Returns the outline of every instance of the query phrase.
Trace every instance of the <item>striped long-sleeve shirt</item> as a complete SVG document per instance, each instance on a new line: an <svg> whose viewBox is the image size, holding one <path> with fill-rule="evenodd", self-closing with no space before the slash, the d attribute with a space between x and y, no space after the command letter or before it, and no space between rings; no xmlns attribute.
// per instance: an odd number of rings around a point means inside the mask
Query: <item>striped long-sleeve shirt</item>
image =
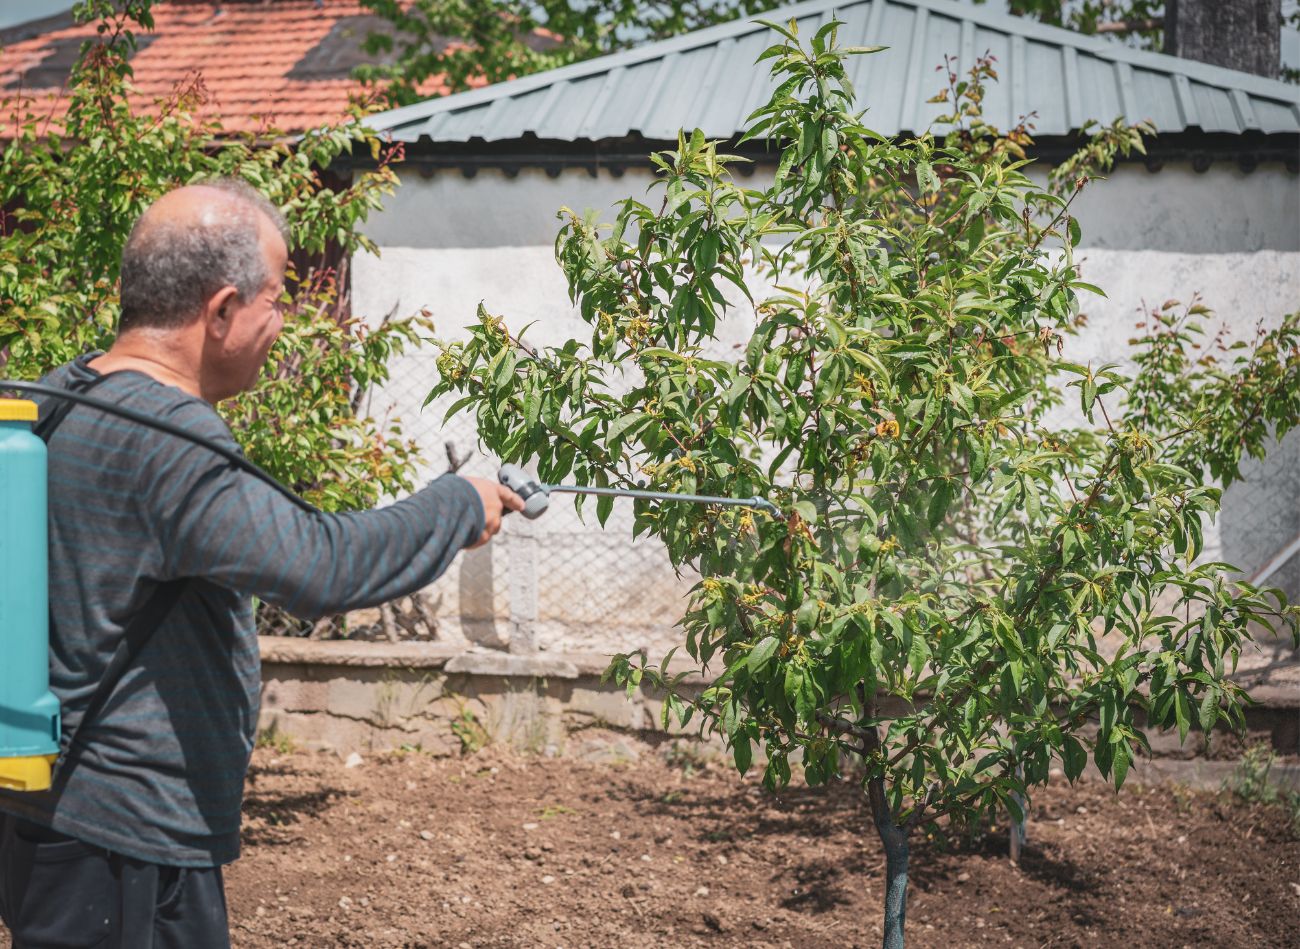
<svg viewBox="0 0 1300 949"><path fill-rule="evenodd" d="M379 510L339 515L306 512L267 485L203 447L86 407L76 407L53 434L49 452L50 603L53 626L50 667L52 690L62 703L65 732L74 731L131 618L164 580L193 578L79 742L86 740L60 794L0 792L0 809L127 856L165 865L202 867L228 863L238 856L242 788L255 736L260 692L260 666L251 597L260 597L306 619L377 604L418 589L440 575L459 551L483 532L483 507L472 484L447 474L412 496ZM93 396L171 422L231 448L238 446L211 405L135 371L112 373L94 387ZM52 372L45 382L59 387L98 376L86 365L94 353ZM50 398L41 403L42 415L55 407Z"/></svg>

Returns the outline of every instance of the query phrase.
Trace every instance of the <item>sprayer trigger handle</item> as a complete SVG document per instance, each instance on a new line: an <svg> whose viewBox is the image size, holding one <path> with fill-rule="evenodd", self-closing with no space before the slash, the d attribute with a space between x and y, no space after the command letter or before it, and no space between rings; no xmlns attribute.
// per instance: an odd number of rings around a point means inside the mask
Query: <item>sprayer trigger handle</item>
<svg viewBox="0 0 1300 949"><path fill-rule="evenodd" d="M547 510L549 503L549 495L544 486L519 466L514 464L504 464L499 471L499 481L526 501L523 513L527 519L535 519Z"/></svg>

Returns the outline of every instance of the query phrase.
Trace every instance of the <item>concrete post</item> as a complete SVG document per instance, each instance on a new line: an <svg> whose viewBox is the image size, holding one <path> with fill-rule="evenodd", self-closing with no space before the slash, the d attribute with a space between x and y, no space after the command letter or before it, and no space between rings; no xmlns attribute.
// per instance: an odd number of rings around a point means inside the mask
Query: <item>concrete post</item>
<svg viewBox="0 0 1300 949"><path fill-rule="evenodd" d="M538 547L534 524L519 515L513 515L510 523L509 556L508 566L509 576L511 633L509 651L513 654L532 654L536 652L535 628L538 616L537 554Z"/></svg>

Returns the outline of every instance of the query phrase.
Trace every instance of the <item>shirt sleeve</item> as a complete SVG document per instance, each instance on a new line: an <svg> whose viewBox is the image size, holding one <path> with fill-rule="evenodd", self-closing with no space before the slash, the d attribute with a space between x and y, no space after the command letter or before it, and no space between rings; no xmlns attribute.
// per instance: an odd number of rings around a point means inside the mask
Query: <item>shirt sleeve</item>
<svg viewBox="0 0 1300 949"><path fill-rule="evenodd" d="M158 433L170 443L153 455L145 475L145 499L159 540L166 578L198 577L268 601L304 619L372 606L423 588L447 570L455 555L483 533L485 516L478 492L468 481L453 474L443 475L415 494L378 510L339 514L306 511L266 483L204 447ZM177 406L169 420L229 448L239 449L228 429L211 408L196 400Z"/></svg>

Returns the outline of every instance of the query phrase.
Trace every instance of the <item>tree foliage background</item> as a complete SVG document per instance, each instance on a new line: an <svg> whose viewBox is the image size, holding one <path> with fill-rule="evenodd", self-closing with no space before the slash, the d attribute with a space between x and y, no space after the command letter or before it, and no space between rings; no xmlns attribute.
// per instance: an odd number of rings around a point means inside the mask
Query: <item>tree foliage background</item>
<svg viewBox="0 0 1300 949"><path fill-rule="evenodd" d="M371 54L391 54L392 64L367 64L354 71L357 77L380 86L387 103L394 107L411 104L432 93L424 86L431 81L448 93L557 67L766 10L774 5L771 0L361 0L362 4L388 20L393 30L373 33L366 42Z"/></svg>
<svg viewBox="0 0 1300 949"><path fill-rule="evenodd" d="M194 114L206 96L200 74L192 75L151 112L132 109L130 55L139 33L153 27L149 0L87 0L75 8L80 21L98 23L98 38L84 45L63 95L51 110L34 111L31 100L16 94L0 101L0 113L9 134L0 159L0 374L32 379L78 355L111 343L117 318L121 250L133 222L149 203L171 188L210 176L233 175L252 183L285 213L291 230L292 270L285 299L286 325L256 390L219 407L251 459L318 505L331 510L371 507L382 492L411 487L414 455L396 420L375 419L365 411L364 394L369 385L387 378L389 359L417 338L429 324L425 317L386 321L371 331L340 296L344 266L353 250L370 246L357 227L396 186L392 157L355 122L310 131L293 142L270 130L259 137L225 135L218 121L200 121ZM321 174L336 159L357 150L372 155L376 165L336 190L324 185Z"/></svg>

